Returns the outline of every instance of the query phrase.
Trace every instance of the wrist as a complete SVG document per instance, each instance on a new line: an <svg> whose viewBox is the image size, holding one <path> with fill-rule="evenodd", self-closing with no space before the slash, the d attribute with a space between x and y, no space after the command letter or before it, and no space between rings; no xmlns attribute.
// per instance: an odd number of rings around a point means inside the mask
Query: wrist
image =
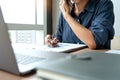
<svg viewBox="0 0 120 80"><path fill-rule="evenodd" d="M71 20L71 15L69 14L65 14L67 15L64 15L65 20L68 22L72 21Z"/></svg>

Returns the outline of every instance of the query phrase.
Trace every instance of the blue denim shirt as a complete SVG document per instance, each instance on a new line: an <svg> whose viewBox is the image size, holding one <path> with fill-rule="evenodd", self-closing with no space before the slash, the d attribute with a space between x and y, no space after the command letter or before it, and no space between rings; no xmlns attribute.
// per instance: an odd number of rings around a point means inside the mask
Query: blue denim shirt
<svg viewBox="0 0 120 80"><path fill-rule="evenodd" d="M113 29L114 20L113 3L112 4L111 0L89 0L88 4L87 5L83 11L84 12L81 12L79 16L76 16L73 11L72 9L70 14L73 18L81 24L87 28L92 31L94 38L95 41L97 46L97 49L102 49L102 48L106 49L110 49L110 42L112 38L113 40L114 32L114 27ZM66 21L63 16L62 13L61 13L59 17L59 20L56 32L56 35L55 35L61 42L70 43L77 43L84 44L74 33L67 22Z"/></svg>

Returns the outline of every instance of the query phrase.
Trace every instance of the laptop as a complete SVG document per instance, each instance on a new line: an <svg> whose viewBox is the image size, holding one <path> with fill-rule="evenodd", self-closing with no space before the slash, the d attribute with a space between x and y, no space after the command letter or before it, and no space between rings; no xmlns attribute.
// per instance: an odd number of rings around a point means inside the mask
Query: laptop
<svg viewBox="0 0 120 80"><path fill-rule="evenodd" d="M54 61L51 63L47 64L40 68L38 68L37 72L37 76L40 77L44 78L48 80L120 80L120 54L112 54L100 52L98 51L99 52L93 51L88 51L81 54L79 54L72 56L74 55L70 56L67 56L67 58L57 59L59 60ZM91 60L90 58L91 56Z"/></svg>
<svg viewBox="0 0 120 80"><path fill-rule="evenodd" d="M15 49L15 51L12 47L11 42L9 37L8 32L7 26L4 21L1 8L0 9L0 70L2 70L18 75L24 75L29 73L36 70L35 69L35 68L48 63L53 60L55 60L62 57L66 57L68 54L62 53L50 52L46 52L37 50L27 49L29 50L23 49L25 50L21 49L22 50L18 49ZM26 61L21 61L23 60L28 60Z"/></svg>

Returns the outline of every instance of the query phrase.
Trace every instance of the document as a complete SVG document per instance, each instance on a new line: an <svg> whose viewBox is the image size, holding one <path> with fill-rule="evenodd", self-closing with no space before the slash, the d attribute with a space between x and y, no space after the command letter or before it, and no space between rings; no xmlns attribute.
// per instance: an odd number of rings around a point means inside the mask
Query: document
<svg viewBox="0 0 120 80"><path fill-rule="evenodd" d="M85 44L79 44L65 43L58 43L57 45L59 46L55 47L50 47L46 45L25 45L25 43L23 48L23 45L18 44L17 46L17 44L13 45L13 47L18 48L31 49L43 51L47 51L56 52L69 52L80 49L87 47Z"/></svg>
<svg viewBox="0 0 120 80"><path fill-rule="evenodd" d="M115 54L120 54L120 50L110 50L106 51L106 53Z"/></svg>
<svg viewBox="0 0 120 80"><path fill-rule="evenodd" d="M84 44L78 44L64 43L58 43L57 45L59 46L55 47L50 47L46 45L35 48L38 50L45 51L60 52L69 52L79 49L85 48L87 46Z"/></svg>

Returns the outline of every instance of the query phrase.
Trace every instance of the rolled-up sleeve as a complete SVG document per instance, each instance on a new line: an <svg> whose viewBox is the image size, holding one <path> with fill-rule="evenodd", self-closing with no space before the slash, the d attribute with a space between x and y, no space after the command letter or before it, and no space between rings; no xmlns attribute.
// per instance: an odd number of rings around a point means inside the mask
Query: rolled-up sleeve
<svg viewBox="0 0 120 80"><path fill-rule="evenodd" d="M95 43L96 41L97 48L100 48L104 46L105 44L106 46L107 41L111 40L112 38L113 40L114 32L114 27L113 29L114 22L114 18L113 5L111 1L106 1L108 2L105 2L102 4L97 5L100 6L95 12L96 15L94 16L91 26L89 28L92 32L94 37Z"/></svg>

